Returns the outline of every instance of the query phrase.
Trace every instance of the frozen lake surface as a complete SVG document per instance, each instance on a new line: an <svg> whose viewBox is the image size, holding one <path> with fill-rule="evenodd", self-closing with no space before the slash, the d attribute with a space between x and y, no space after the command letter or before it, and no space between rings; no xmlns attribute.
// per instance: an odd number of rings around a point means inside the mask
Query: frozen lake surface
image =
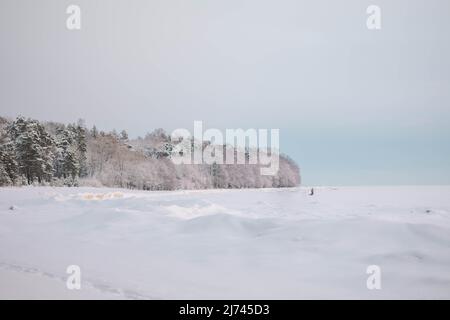
<svg viewBox="0 0 450 320"><path fill-rule="evenodd" d="M123 299L301 299L328 298L351 299L450 298L450 187L446 186L402 187L329 187L315 188L315 196L308 196L308 188L251 190L225 190L150 192L100 188L54 188L46 187L0 188L0 298ZM81 269L81 290L67 290L66 285L68 265L78 265ZM378 265L381 270L381 290L367 290L368 265Z"/></svg>

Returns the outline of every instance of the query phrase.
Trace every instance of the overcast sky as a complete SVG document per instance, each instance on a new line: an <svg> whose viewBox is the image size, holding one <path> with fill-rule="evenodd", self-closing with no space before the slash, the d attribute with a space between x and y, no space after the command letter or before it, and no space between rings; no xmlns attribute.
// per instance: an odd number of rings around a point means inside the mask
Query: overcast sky
<svg viewBox="0 0 450 320"><path fill-rule="evenodd" d="M80 118L103 129L127 129L131 136L141 136L159 126L169 131L178 128L193 129L193 120L202 120L207 127L226 128L280 128L280 150L292 157L300 164L304 185L429 184L450 184L450 0L400 0L378 1L352 0L145 0L47 1L0 0L0 115L14 117L20 114L37 119L72 122ZM66 9L71 3L81 7L81 30L69 31L66 27ZM381 30L368 30L366 8L374 3L381 8Z"/></svg>

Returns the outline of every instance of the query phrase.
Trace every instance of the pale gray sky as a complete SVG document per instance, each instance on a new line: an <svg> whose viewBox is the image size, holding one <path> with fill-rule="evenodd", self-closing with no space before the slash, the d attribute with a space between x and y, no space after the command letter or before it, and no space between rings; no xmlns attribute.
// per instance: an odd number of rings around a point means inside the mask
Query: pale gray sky
<svg viewBox="0 0 450 320"><path fill-rule="evenodd" d="M228 128L279 128L281 149L300 163L304 184L450 184L450 0L393 0L385 1L341 0L144 0L48 1L0 0L0 115L14 117L19 114L43 120L70 122L80 118L103 129L127 129L132 136L142 135L159 126L169 131L179 127L192 129L194 120L203 120L207 127ZM382 7L382 30L371 31L366 28L366 9L371 3ZM71 3L81 6L82 28L78 31L66 30L66 9Z"/></svg>

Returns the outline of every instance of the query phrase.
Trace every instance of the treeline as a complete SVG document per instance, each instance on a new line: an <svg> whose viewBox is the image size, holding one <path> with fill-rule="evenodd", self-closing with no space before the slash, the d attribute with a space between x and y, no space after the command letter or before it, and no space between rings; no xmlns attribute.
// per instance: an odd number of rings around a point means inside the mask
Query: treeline
<svg viewBox="0 0 450 320"><path fill-rule="evenodd" d="M50 122L47 127L36 120L19 117L11 123L2 118L0 122L0 184L5 185L41 184L55 182L59 182L66 185L75 185L79 177L86 176L87 171L86 162L87 149L85 128L82 123L65 126L61 124L53 126Z"/></svg>
<svg viewBox="0 0 450 320"><path fill-rule="evenodd" d="M275 176L261 176L259 165L242 164L236 165L219 164L175 165L170 158L175 142L160 128L142 138L130 140L125 130L118 133L114 130L110 132L99 131L95 126L88 130L81 120L76 123L67 125L51 122L40 123L36 120L19 117L12 122L0 117L0 185L23 185L32 184L62 186L77 186L81 185L115 187L146 190L204 189L213 188L244 188L289 187L297 186L300 182L299 168L288 156L280 156L280 168Z"/></svg>

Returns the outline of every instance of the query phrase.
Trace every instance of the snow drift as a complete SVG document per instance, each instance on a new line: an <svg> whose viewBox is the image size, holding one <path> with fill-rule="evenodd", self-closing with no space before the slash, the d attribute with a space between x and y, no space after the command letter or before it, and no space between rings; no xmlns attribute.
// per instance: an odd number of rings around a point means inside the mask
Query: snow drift
<svg viewBox="0 0 450 320"><path fill-rule="evenodd" d="M336 298L352 299L450 298L450 187L368 187L316 188L315 196L308 196L308 190L300 188L287 189L231 190L153 192L106 189L27 187L27 188L0 188L0 298L131 299L267 299ZM82 273L82 287L80 291L66 289L66 266L75 264L80 266ZM382 290L367 290L368 265L379 265L382 273Z"/></svg>

